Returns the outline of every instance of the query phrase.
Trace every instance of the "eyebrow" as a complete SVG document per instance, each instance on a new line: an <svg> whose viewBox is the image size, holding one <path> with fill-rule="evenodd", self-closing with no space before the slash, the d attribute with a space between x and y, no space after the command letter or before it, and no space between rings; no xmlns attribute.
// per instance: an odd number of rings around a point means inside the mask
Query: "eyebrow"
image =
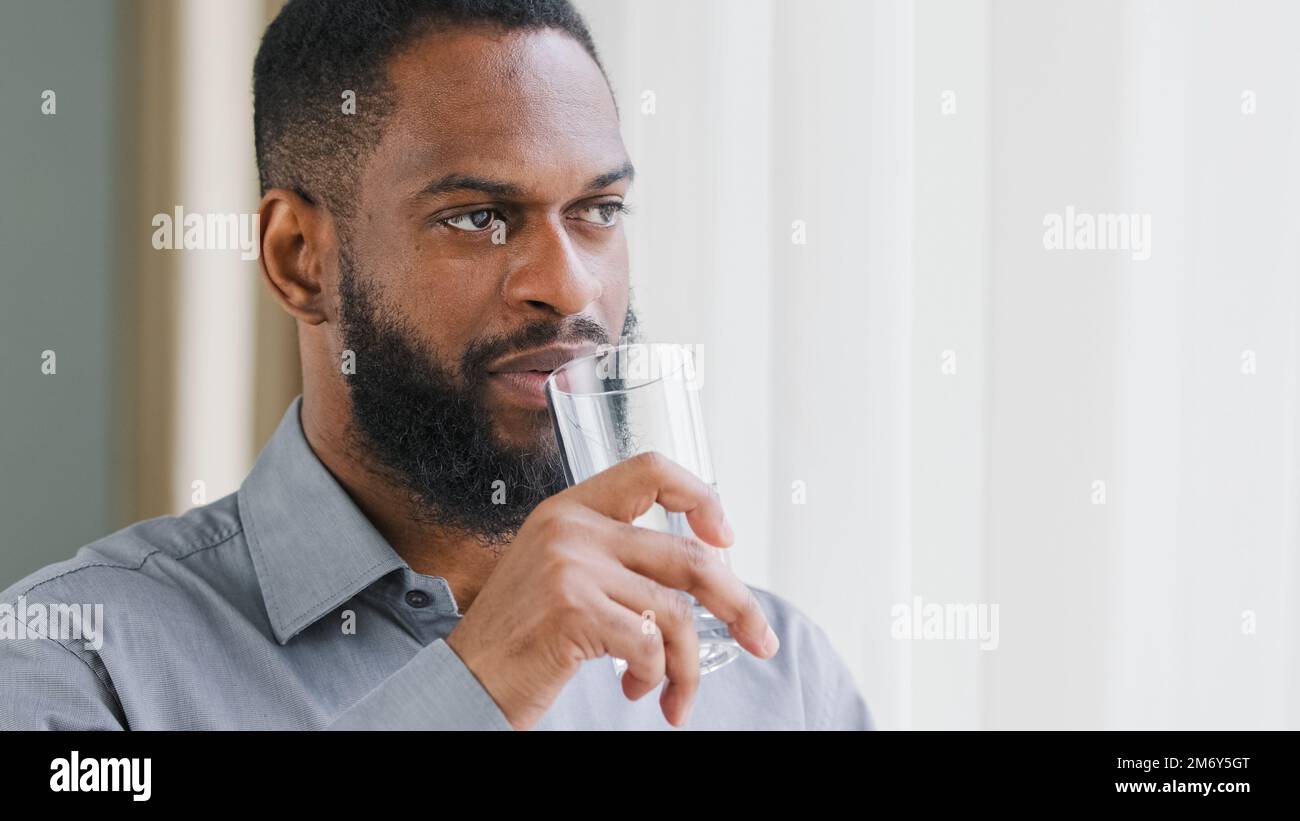
<svg viewBox="0 0 1300 821"><path fill-rule="evenodd" d="M627 161L620 167L593 178L587 187L586 191L593 191L601 189L621 180L626 179L630 184L633 180L635 175L635 170L631 162Z"/></svg>
<svg viewBox="0 0 1300 821"><path fill-rule="evenodd" d="M451 173L429 183L416 194L416 198L434 197L453 192L474 191L501 198L518 197L521 192L520 187L512 183L481 177L456 173ZM624 163L621 167L611 170L592 179L584 189L589 192L599 190L626 178L629 182L635 177L635 169L630 161Z"/></svg>

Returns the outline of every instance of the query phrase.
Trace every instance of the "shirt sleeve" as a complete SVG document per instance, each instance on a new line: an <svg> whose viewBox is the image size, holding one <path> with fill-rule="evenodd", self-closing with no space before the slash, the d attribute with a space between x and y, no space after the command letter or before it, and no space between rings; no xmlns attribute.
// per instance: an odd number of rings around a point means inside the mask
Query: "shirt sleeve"
<svg viewBox="0 0 1300 821"><path fill-rule="evenodd" d="M127 726L116 695L84 659L59 641L47 637L0 641L0 731L23 730L90 731L125 730Z"/></svg>
<svg viewBox="0 0 1300 821"><path fill-rule="evenodd" d="M512 725L484 687L445 640L438 639L418 652L413 658L327 726L326 730L513 730Z"/></svg>

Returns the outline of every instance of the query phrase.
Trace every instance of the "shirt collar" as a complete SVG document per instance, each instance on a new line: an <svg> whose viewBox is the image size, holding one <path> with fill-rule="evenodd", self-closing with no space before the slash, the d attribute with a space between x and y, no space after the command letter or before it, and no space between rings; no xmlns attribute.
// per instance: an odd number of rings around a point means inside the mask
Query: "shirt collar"
<svg viewBox="0 0 1300 821"><path fill-rule="evenodd" d="M245 535L275 637L281 645L386 574L409 567L359 509L311 449L302 429L300 416L301 394L291 404L237 494Z"/></svg>

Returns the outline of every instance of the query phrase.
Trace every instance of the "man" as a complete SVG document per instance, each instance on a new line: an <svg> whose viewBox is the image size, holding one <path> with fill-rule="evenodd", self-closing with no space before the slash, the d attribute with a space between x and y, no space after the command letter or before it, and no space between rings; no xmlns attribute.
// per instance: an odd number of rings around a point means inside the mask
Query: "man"
<svg viewBox="0 0 1300 821"><path fill-rule="evenodd" d="M379 0L292 0L267 30L254 67L255 133L261 179L262 271L273 296L298 322L304 386L239 492L184 514L137 523L10 587L0 602L105 604L102 642L30 639L0 642L0 726L68 729L165 728L637 729L870 728L868 709L823 631L786 600L741 582L710 552L733 541L719 499L696 477L656 454L637 457L566 490L541 389L546 372L601 343L635 336L621 211L633 176L610 90L586 27L566 0ZM701 682L692 612L679 591L687 590L727 624L746 652ZM654 502L686 514L698 539L673 537L630 524ZM619 683L610 655L629 661ZM642 630L644 611L655 613L655 631Z"/></svg>

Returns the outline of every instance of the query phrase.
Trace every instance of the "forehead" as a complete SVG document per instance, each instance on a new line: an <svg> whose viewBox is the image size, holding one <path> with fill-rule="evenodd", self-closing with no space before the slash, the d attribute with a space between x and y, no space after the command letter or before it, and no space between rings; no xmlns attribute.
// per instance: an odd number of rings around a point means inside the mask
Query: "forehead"
<svg viewBox="0 0 1300 821"><path fill-rule="evenodd" d="M526 166L529 176L510 179L525 189L548 178L590 177L621 165L626 159L612 97L600 69L577 41L564 32L552 29L506 32L475 28L433 33L421 38L391 60L388 69L396 103L375 156L376 170L393 184L416 188L433 172L483 173L499 177Z"/></svg>

